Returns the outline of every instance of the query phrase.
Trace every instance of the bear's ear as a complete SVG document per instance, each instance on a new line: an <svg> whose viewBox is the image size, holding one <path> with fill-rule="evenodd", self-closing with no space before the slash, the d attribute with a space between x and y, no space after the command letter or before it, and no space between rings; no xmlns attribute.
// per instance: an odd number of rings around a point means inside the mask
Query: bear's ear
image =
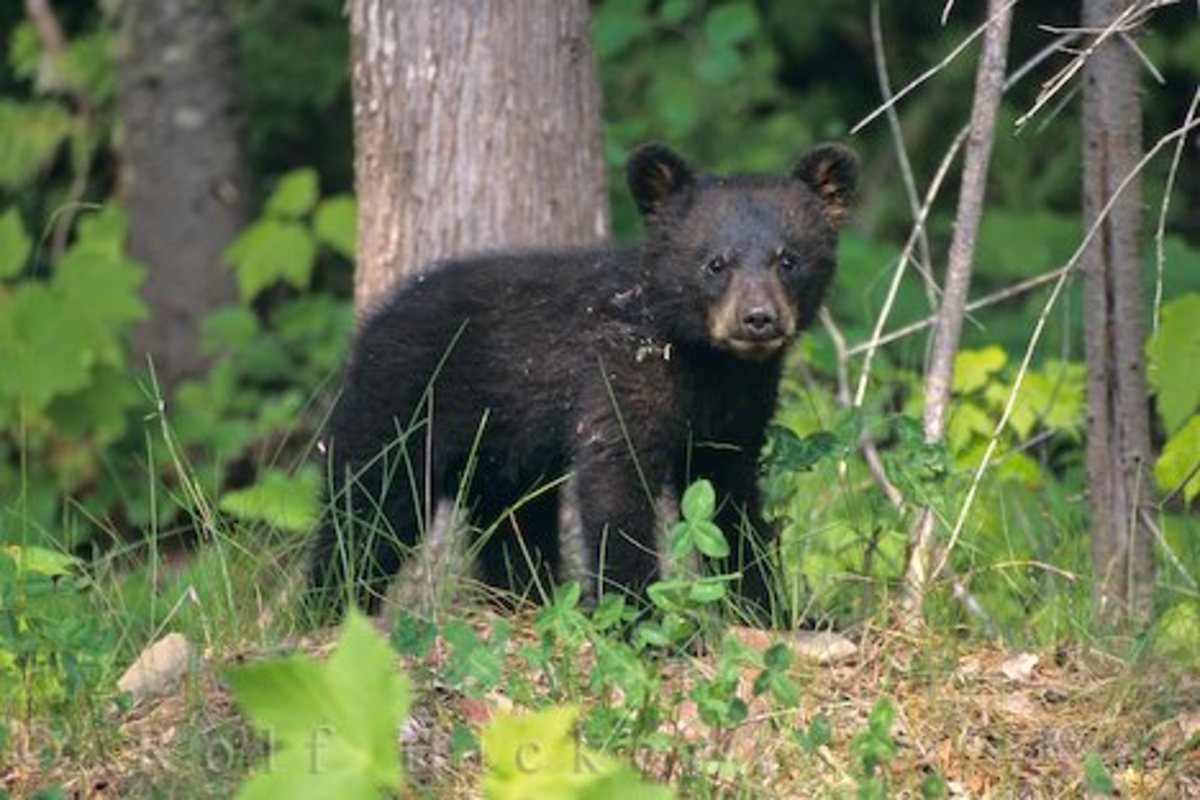
<svg viewBox="0 0 1200 800"><path fill-rule="evenodd" d="M836 144L824 144L818 146L803 156L793 169L792 176L804 182L825 205L828 217L835 227L839 227L844 223L854 198L859 162L857 155L846 147Z"/></svg>
<svg viewBox="0 0 1200 800"><path fill-rule="evenodd" d="M640 147L628 158L626 169L627 182L634 200L642 215L647 216L657 213L669 198L690 186L694 181L693 171L681 157L666 147L656 144L648 144Z"/></svg>

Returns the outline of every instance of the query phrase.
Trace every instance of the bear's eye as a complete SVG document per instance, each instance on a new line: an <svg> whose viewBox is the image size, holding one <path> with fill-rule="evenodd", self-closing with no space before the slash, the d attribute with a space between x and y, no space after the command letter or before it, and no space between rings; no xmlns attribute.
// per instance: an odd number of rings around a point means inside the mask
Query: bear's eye
<svg viewBox="0 0 1200 800"><path fill-rule="evenodd" d="M781 272L785 274L789 274L798 270L801 265L800 259L793 253L785 251L780 257L778 261L778 267Z"/></svg>
<svg viewBox="0 0 1200 800"><path fill-rule="evenodd" d="M727 259L723 256L716 256L707 261L704 266L704 270L708 275L717 276L722 274L727 270L729 265Z"/></svg>

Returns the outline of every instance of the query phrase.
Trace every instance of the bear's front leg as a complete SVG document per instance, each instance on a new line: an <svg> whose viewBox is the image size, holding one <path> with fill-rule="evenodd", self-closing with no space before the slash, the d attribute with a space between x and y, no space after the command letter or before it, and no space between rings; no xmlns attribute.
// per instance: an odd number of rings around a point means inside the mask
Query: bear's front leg
<svg viewBox="0 0 1200 800"><path fill-rule="evenodd" d="M590 563L586 569L594 579L597 598L614 591L621 592L629 603L646 605L646 588L659 578L660 566L657 537L657 505L654 501L664 486L665 466L647 452L647 457L634 459L625 451L593 446L578 454L575 462L580 520Z"/></svg>

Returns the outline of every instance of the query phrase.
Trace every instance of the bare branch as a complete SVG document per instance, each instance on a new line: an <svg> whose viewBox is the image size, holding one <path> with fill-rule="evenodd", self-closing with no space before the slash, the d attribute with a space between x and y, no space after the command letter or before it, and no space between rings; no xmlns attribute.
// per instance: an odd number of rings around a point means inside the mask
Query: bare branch
<svg viewBox="0 0 1200 800"><path fill-rule="evenodd" d="M906 95L937 73L950 63L962 52L981 34L990 27L997 14L989 14L989 19L979 26L939 62L925 71L895 94L891 101L886 102L874 110L861 120L849 132L854 135ZM1017 0L1007 0L999 12L1010 13Z"/></svg>
<svg viewBox="0 0 1200 800"><path fill-rule="evenodd" d="M1009 36L1012 16L1012 4L997 0L989 0L987 30L977 72L962 179L943 291L943 300L934 329L931 353L924 380L924 434L927 441L938 441L943 438L953 376L954 357L958 346L971 277L975 243L981 221L988 169L994 140L996 119L1003 89ZM933 513L926 507L913 528L910 540L911 552L906 573L906 611L918 609L928 577L928 566L933 554ZM943 563L949 556L948 548L942 555Z"/></svg>
<svg viewBox="0 0 1200 800"><path fill-rule="evenodd" d="M965 312L970 313L1004 301L1020 295L1044 285L1059 277L1066 267L1060 267L993 292L970 302L965 307ZM858 355L870 349L890 343L930 327L937 319L938 315L934 314L889 332L876 339L869 340L847 348L847 355L851 357Z"/></svg>
<svg viewBox="0 0 1200 800"><path fill-rule="evenodd" d="M897 262L889 288L872 333L871 341L879 340L888 319L913 248L929 214L933 203L940 192L941 185L967 135L968 128L964 125L948 149L937 170L927 192L920 212L900 257ZM1066 34L1047 45L1013 73L1005 83L1004 89L1007 90L1019 82L1048 58L1075 40L1077 34ZM863 403L876 347L867 347L854 399L854 406L859 407Z"/></svg>
<svg viewBox="0 0 1200 800"><path fill-rule="evenodd" d="M1165 262L1164 245L1166 219L1169 208L1170 199L1186 142L1186 137L1180 137L1177 142L1165 184L1155 236L1156 258L1156 278L1152 317L1152 332L1156 335L1159 327L1164 281L1163 275ZM1198 86L1187 111L1183 126L1189 126L1196 117L1197 109L1200 104L1200 86Z"/></svg>
<svg viewBox="0 0 1200 800"><path fill-rule="evenodd" d="M913 172L904 142L902 129L894 105L887 105L887 119L897 160L914 222L920 217L920 204ZM879 1L873 0L871 8L871 31L877 76L882 97L886 104L891 98L892 94L883 41ZM921 225L918 236L918 269L923 279L927 298L931 309L937 309L939 288L933 275L931 251L925 229Z"/></svg>

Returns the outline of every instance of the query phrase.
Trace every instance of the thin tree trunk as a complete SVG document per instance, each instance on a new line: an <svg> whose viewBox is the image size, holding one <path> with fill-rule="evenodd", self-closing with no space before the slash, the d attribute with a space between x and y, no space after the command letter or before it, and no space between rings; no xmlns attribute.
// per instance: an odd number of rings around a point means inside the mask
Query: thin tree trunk
<svg viewBox="0 0 1200 800"><path fill-rule="evenodd" d="M123 0L120 5L119 111L123 136L121 147L121 193L130 214L130 252L150 268L142 294L150 309L150 319L134 331L134 352L151 357L160 380L168 385L203 368L204 360L199 349L200 322L211 309L234 298L233 278L222 265L222 252L247 220L248 180L235 104L234 50L228 3L223 0Z"/></svg>
<svg viewBox="0 0 1200 800"><path fill-rule="evenodd" d="M958 347L969 287L976 239L982 215L988 168L994 140L996 118L1004 83L1013 0L989 0L987 8L989 22L977 71L962 180L943 289L942 303L935 322L930 358L925 371L923 424L926 442L943 440L953 378L954 357ZM934 512L928 507L920 512L910 534L910 554L907 566L904 614L909 625L916 623L927 582L933 577L930 573L934 548Z"/></svg>
<svg viewBox="0 0 1200 800"><path fill-rule="evenodd" d="M608 234L608 218L601 138L598 84L590 42L587 0L467 1L435 4L422 0L351 0L350 11L352 44L357 197L359 202L359 242L354 301L361 313L400 277L425 267L432 260L467 251L528 245L559 245L590 242Z"/></svg>
<svg viewBox="0 0 1200 800"><path fill-rule="evenodd" d="M1140 181L1136 178L1125 187L1083 257L1085 348L1087 366L1088 422L1087 454L1093 563L1096 576L1096 606L1101 618L1114 623L1124 619L1143 620L1149 613L1154 580L1153 539L1142 520L1151 496L1149 420L1143 346L1143 294L1140 271L1141 207ZM1110 36L1096 48L1084 67L1083 109L1084 113L1084 228L1090 228L1121 182L1135 170L1143 150L1137 55L1119 36ZM1084 0L1083 23L1088 30L1102 30L1133 2L1129 0Z"/></svg>

